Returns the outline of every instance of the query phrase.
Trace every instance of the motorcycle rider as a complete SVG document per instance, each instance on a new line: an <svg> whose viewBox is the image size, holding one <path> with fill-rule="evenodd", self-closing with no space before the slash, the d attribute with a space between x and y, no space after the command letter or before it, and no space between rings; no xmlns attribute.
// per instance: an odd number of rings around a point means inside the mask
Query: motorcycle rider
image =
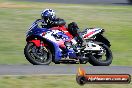
<svg viewBox="0 0 132 88"><path fill-rule="evenodd" d="M50 9L46 9L42 11L41 16L42 21L43 19L42 26L42 27L46 28L50 28L58 26L64 26L66 23L64 19L58 18L56 17L55 12L54 10ZM68 24L68 30L70 33L70 35L71 33L73 37L77 37L78 42L80 42L81 46L82 50L83 49L86 47L86 43L84 39L83 40L83 36L82 36L78 27L76 23L75 22L71 22L73 23Z"/></svg>

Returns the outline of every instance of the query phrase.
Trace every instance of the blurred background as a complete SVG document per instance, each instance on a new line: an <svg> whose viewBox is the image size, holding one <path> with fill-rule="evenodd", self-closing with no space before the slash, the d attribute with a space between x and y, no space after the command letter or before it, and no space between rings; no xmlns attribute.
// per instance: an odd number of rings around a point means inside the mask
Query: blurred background
<svg viewBox="0 0 132 88"><path fill-rule="evenodd" d="M110 41L112 45L112 47L111 47L114 57L111 66L132 66L132 8L131 3L132 5L132 0L0 0L0 64L1 66L20 65L27 65L31 64L25 59L23 52L26 43L25 38L25 34L28 29L34 20L40 18L41 11L42 11L47 8L50 8L55 10L58 17L62 18L66 20L67 24L74 21L75 23L76 21L80 28L82 30L89 27L97 27L104 28L105 30L105 35ZM80 88L81 86L78 85L75 80L75 75L63 76L44 76L46 75L36 76L31 75L29 76L23 76L19 75L21 76L0 76L0 88L63 88L67 88L72 86L72 88ZM132 84L126 84L122 85L116 84L106 84L108 85L103 84L99 85L98 84L94 84L92 85L87 85L81 87L85 88L96 88L94 87L101 88L132 88ZM14 69L12 69L13 73ZM89 66L89 64L86 65ZM50 64L53 65L55 64Z"/></svg>
<svg viewBox="0 0 132 88"><path fill-rule="evenodd" d="M26 43L25 40L25 34L28 28L34 20L40 18L40 12L46 8L50 8L55 10L58 17L64 18L66 20L67 24L73 21L77 22L81 30L82 30L89 27L100 27L105 29L106 30L105 35L111 42L112 46L112 51L114 55L113 61L112 65L120 66L131 66L132 64L132 45L131 47L132 39L132 11L132 7L130 4L131 0L18 0L20 1L14 0L0 0L0 52L0 64L30 64L25 58L23 52Z"/></svg>

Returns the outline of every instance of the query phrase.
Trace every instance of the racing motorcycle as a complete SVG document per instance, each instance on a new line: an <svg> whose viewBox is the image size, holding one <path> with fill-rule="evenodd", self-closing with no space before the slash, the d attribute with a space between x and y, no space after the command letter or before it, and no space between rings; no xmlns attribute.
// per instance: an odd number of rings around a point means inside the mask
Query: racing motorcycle
<svg viewBox="0 0 132 88"><path fill-rule="evenodd" d="M111 64L113 56L112 57L112 52L110 49L111 44L110 43L107 38L103 36L104 29L98 28L87 28L83 31L81 33L87 43L86 47L83 49L81 49L81 46L79 42L76 37L73 37L67 30L65 26L61 26L50 28L51 29L44 28L39 25L40 21L41 20L36 20L36 21L32 23L26 34L26 41L27 43L24 49L24 53L26 58L31 64L36 65L48 65L52 62L54 62L56 64L64 63L67 64L72 63L79 64L85 64L88 62L93 65L96 66L107 66Z"/></svg>

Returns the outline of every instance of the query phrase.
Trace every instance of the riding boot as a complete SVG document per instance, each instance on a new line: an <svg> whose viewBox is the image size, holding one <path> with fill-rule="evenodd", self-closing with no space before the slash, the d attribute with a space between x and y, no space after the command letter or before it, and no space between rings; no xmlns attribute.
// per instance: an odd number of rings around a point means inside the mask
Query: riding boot
<svg viewBox="0 0 132 88"><path fill-rule="evenodd" d="M81 49L84 49L86 46L86 42L83 37L81 33L79 33L78 38L79 41L81 45Z"/></svg>

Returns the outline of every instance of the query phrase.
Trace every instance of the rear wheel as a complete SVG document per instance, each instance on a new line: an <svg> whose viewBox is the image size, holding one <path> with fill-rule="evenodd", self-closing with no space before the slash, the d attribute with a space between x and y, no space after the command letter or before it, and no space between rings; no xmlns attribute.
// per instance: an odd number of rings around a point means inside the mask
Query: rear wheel
<svg viewBox="0 0 132 88"><path fill-rule="evenodd" d="M108 66L112 63L112 59L113 59L112 53L108 46L104 44L103 44L99 46L102 46L103 50L102 52L101 50L101 52L94 55L90 55L89 63L93 65L94 66Z"/></svg>
<svg viewBox="0 0 132 88"><path fill-rule="evenodd" d="M52 61L52 54L49 48L47 47L41 47L43 48L38 47L33 43L27 43L26 47L25 45L24 53L27 60L34 65L49 65Z"/></svg>
<svg viewBox="0 0 132 88"><path fill-rule="evenodd" d="M107 38L100 34L98 34L97 36L96 34L96 38L95 41L105 43L103 44L107 45L109 48L111 45Z"/></svg>

